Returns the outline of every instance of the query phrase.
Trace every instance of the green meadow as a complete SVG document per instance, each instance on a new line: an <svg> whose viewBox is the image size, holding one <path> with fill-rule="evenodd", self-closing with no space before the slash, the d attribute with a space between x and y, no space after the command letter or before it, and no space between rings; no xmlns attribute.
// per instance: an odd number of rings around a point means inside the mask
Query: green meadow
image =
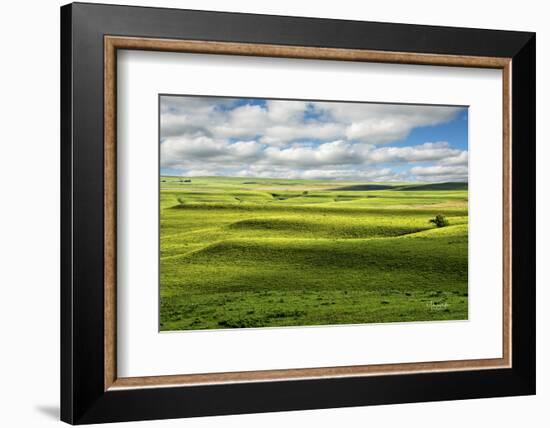
<svg viewBox="0 0 550 428"><path fill-rule="evenodd" d="M366 183L320 180L295 180L228 177L161 177L160 208L160 330L212 329L451 320L462 320L468 318L468 191L465 183L420 184L416 183ZM439 228L428 221L441 213L448 219L449 225Z"/></svg>

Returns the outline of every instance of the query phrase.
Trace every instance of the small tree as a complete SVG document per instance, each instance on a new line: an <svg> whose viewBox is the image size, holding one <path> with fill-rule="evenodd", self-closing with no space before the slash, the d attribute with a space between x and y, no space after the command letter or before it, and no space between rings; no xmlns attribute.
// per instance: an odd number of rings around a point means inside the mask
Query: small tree
<svg viewBox="0 0 550 428"><path fill-rule="evenodd" d="M184 198L181 196L180 195L177 199L180 205L184 205L185 203Z"/></svg>
<svg viewBox="0 0 550 428"><path fill-rule="evenodd" d="M304 196L307 196L309 192L306 190L302 192L303 197Z"/></svg>
<svg viewBox="0 0 550 428"><path fill-rule="evenodd" d="M431 223L435 225L439 228L444 227L449 225L449 222L445 216L441 214L437 214L435 218L429 220L429 223Z"/></svg>

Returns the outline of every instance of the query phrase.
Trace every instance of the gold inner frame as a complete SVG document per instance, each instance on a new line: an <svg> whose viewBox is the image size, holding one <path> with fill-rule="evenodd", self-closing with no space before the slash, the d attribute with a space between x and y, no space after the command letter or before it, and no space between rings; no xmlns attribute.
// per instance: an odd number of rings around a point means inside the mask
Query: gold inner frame
<svg viewBox="0 0 550 428"><path fill-rule="evenodd" d="M351 377L374 375L504 368L511 367L511 209L511 58L506 58L412 53L260 44L106 36L104 40L104 387L105 391L112 389L207 384L324 378ZM486 68L501 69L503 85L503 286L503 320L502 324L503 346L501 358L369 365L215 373L118 378L117 374L116 267L116 229L117 221L116 198L117 181L116 156L116 131L117 127L116 106L117 72L117 49L271 57L388 63Z"/></svg>

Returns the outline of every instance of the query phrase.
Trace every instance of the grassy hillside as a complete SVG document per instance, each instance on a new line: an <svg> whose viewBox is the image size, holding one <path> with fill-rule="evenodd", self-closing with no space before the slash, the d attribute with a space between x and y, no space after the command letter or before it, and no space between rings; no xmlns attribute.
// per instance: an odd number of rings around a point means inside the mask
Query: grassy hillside
<svg viewBox="0 0 550 428"><path fill-rule="evenodd" d="M468 235L467 188L454 182L435 185L339 182L315 180L287 180L228 177L161 177L161 330L168 330L339 324L457 319L467 319L467 253ZM428 221L441 212L450 222L449 226L438 229Z"/></svg>

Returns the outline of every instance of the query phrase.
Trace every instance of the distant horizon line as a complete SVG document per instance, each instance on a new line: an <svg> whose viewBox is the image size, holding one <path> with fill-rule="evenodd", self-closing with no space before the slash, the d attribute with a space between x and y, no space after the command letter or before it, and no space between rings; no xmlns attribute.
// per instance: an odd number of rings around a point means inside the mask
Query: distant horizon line
<svg viewBox="0 0 550 428"><path fill-rule="evenodd" d="M195 178L225 178L248 179L273 180L291 180L314 181L343 181L364 182L361 180L332 178L314 178L310 179L302 178L293 178L271 177L261 177L239 176L208 175L195 176L175 175L167 175L161 174L160 177L179 178L184 178L188 179ZM426 184L460 183L468 185L468 180L464 181L364 181L370 183L410 183L415 184L417 183Z"/></svg>

